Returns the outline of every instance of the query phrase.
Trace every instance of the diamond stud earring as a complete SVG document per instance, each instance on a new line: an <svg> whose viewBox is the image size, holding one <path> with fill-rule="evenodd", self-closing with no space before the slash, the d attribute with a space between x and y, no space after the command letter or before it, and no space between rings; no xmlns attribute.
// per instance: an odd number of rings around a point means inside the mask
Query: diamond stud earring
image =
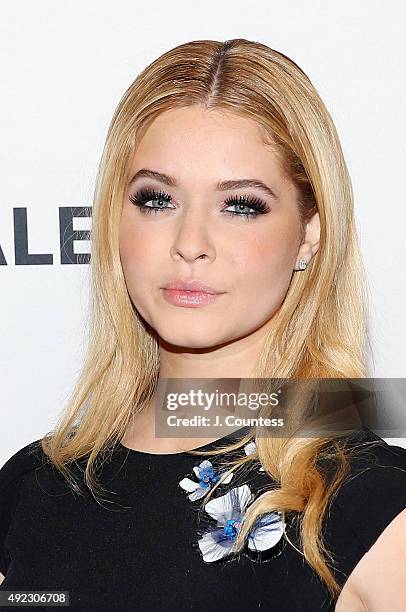
<svg viewBox="0 0 406 612"><path fill-rule="evenodd" d="M307 263L306 259L302 258L300 258L298 264L299 270L305 270L307 266Z"/></svg>

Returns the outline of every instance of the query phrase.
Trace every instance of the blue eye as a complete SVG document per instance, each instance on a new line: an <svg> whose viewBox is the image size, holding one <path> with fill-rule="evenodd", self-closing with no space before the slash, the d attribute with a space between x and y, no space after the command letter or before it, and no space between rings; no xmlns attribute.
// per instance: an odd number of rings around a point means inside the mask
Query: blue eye
<svg viewBox="0 0 406 612"><path fill-rule="evenodd" d="M154 190L146 189L129 196L129 200L138 207L141 213L146 214L156 213L163 210L173 210L173 207L166 205L172 202L172 197L168 194L162 191L158 192ZM227 207L234 207L238 210L232 211L224 210L223 213L233 217L236 216L249 220L256 217L260 214L266 214L270 209L264 201L258 198L253 198L245 195L237 197L230 197L224 201ZM146 205L150 202L156 202L158 205ZM246 209L252 209L247 211Z"/></svg>
<svg viewBox="0 0 406 612"><path fill-rule="evenodd" d="M154 190L142 190L134 195L129 196L129 200L135 205L139 208L140 212L144 213L149 214L153 212L156 213L164 209L171 208L163 204L171 202L172 198L169 194L161 191L157 192ZM158 202L158 206L147 206L146 203L149 202L154 202Z"/></svg>
<svg viewBox="0 0 406 612"><path fill-rule="evenodd" d="M265 214L270 210L266 203L262 200L258 198L252 198L248 196L241 196L237 197L231 197L225 200L225 203L229 206L237 207L237 211L225 211L225 214L228 214L232 216L236 216L245 217L248 221L250 218L254 218L259 214ZM251 208L252 212L243 212L242 213L243 209Z"/></svg>

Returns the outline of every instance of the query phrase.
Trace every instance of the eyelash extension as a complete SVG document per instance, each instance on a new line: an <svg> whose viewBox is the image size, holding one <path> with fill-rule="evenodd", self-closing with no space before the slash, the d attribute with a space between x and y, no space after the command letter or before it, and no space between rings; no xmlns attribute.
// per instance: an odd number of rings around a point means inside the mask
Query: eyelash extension
<svg viewBox="0 0 406 612"><path fill-rule="evenodd" d="M233 216L244 217L247 221L256 217L260 214L264 214L269 212L269 208L265 202L259 198L246 196L230 197L224 201L229 206L241 206L244 208L253 208L252 212L245 213L232 211L224 211L224 213ZM162 191L158 192L154 190L146 189L129 196L129 200L138 207L141 213L146 214L156 213L160 211L170 209L166 206L160 207L145 206L146 202L153 200L159 200L168 203L172 202L172 197L168 194Z"/></svg>
<svg viewBox="0 0 406 612"><path fill-rule="evenodd" d="M260 214L264 214L269 212L269 208L266 203L262 200L256 197L244 196L237 197L230 197L225 200L225 203L230 206L241 206L251 208L253 209L253 212L246 213L242 213L231 211L224 211L227 215L234 216L245 217L247 221L258 216Z"/></svg>
<svg viewBox="0 0 406 612"><path fill-rule="evenodd" d="M129 200L135 205L139 208L140 212L146 214L155 213L169 207L157 207L145 206L145 203L151 200L160 200L169 203L171 202L172 198L169 194L161 191L157 192L154 190L147 189L145 190L141 190L133 195L129 196Z"/></svg>

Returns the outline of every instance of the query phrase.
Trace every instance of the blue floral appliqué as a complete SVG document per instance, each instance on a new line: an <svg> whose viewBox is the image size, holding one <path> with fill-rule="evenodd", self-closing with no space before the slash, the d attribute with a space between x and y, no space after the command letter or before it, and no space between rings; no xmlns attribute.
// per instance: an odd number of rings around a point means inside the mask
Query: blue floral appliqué
<svg viewBox="0 0 406 612"><path fill-rule="evenodd" d="M208 460L204 460L198 465L193 467L193 471L198 480L197 482L187 477L182 479L179 483L180 487L189 493L188 498L191 501L195 501L202 498L212 486L221 480L221 484L228 484L233 479L233 474L228 472L218 473L212 463Z"/></svg>
<svg viewBox="0 0 406 612"><path fill-rule="evenodd" d="M217 521L217 527L212 528L199 539L198 544L205 562L214 562L234 552L233 549L234 543L243 522L248 505L254 500L249 485L245 484L233 489L226 494L210 500L205 505L206 512ZM273 547L281 540L284 532L284 525L280 512L272 512L259 518L255 523L248 535L247 542L248 549L252 551L263 551Z"/></svg>

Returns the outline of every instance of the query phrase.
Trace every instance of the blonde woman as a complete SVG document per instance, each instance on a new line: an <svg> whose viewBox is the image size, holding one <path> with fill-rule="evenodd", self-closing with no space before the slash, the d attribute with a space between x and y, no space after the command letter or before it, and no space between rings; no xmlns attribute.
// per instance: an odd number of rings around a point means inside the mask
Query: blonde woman
<svg viewBox="0 0 406 612"><path fill-rule="evenodd" d="M368 377L367 292L354 220L351 182L333 121L307 75L288 57L262 44L239 38L222 42L207 40L185 43L161 55L139 75L124 94L113 116L102 157L94 196L91 257L92 311L87 358L70 400L54 431L13 454L0 471L0 569L4 577L0 591L68 591L71 611L108 610L272 610L284 612L326 610L393 612L406 609L406 449L389 445L363 426L350 443L344 438L258 436L254 427L236 427L230 434L191 438L154 435L158 382L164 379L203 379L229 382L238 379L339 379Z"/></svg>

